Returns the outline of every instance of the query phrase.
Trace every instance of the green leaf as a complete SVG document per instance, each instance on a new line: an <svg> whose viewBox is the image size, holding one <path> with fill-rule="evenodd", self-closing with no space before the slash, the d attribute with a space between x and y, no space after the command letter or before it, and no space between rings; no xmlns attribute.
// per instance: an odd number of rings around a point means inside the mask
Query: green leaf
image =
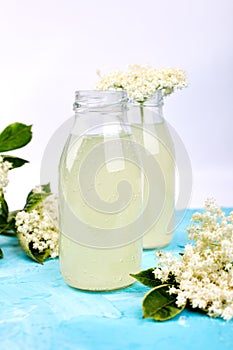
<svg viewBox="0 0 233 350"><path fill-rule="evenodd" d="M0 152L3 152L20 148L24 146L30 142L32 137L31 127L33 127L30 125L28 126L24 124L16 122L7 126L0 134Z"/></svg>
<svg viewBox="0 0 233 350"><path fill-rule="evenodd" d="M0 234L8 236L11 236L16 235L16 231L14 226L13 228L10 222L9 222L5 224L0 224Z"/></svg>
<svg viewBox="0 0 233 350"><path fill-rule="evenodd" d="M132 278L133 277L143 284L149 287L155 287L163 284L160 279L155 279L155 276L153 272L155 268L150 268L146 270L144 270L136 274L131 274Z"/></svg>
<svg viewBox="0 0 233 350"><path fill-rule="evenodd" d="M16 235L17 230L16 232L15 221L15 217L19 210L14 210L16 211L13 211L8 214L8 218L7 222L0 224L0 234L7 235L7 236L11 236Z"/></svg>
<svg viewBox="0 0 233 350"><path fill-rule="evenodd" d="M164 284L165 285L158 286L148 292L145 296L143 300L143 318L151 318L157 321L164 321L173 318L181 312L186 306L178 307L176 303L176 295L169 295L169 289L170 285Z"/></svg>
<svg viewBox="0 0 233 350"><path fill-rule="evenodd" d="M14 211L9 213L8 206L6 201L4 197L4 195L3 194L0 198L0 234L7 235L14 235L16 234L15 223L15 216L18 211Z"/></svg>
<svg viewBox="0 0 233 350"><path fill-rule="evenodd" d="M16 157L12 156L5 155L1 155L1 156L5 162L6 161L7 161L11 163L12 164L12 168L10 169L12 169L23 166L26 163L28 163L28 161L21 158Z"/></svg>
<svg viewBox="0 0 233 350"><path fill-rule="evenodd" d="M9 213L8 208L7 202L5 200L3 195L1 198L0 196L0 234L7 235L9 236L16 235L15 220L15 215L16 215L18 211L14 211Z"/></svg>
<svg viewBox="0 0 233 350"><path fill-rule="evenodd" d="M8 221L8 213L9 215L8 207L7 203L4 197L4 195L1 195L0 198L0 225L3 226L1 225L6 225Z"/></svg>
<svg viewBox="0 0 233 350"><path fill-rule="evenodd" d="M50 254L50 250L48 249L42 252L37 251L39 250L33 249L33 243L31 242L27 242L25 237L22 233L18 232L17 235L19 243L24 252L33 260L41 264L48 258Z"/></svg>
<svg viewBox="0 0 233 350"><path fill-rule="evenodd" d="M4 256L2 251L0 247L0 258L1 260Z"/></svg>
<svg viewBox="0 0 233 350"><path fill-rule="evenodd" d="M48 184L44 185L41 185L42 191L43 192L38 193L33 191L35 190L30 191L27 197L25 206L24 206L23 210L29 212L32 210L39 204L47 197L51 194L50 185Z"/></svg>

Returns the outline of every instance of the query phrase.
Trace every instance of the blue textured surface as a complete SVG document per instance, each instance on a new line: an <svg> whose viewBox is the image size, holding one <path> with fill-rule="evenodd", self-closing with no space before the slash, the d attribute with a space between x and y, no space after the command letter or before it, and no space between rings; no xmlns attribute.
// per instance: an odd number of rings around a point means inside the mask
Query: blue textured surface
<svg viewBox="0 0 233 350"><path fill-rule="evenodd" d="M0 244L4 253L4 259L0 261L0 272L1 276L0 285L0 350L38 349L45 350L62 349L73 350L135 349L161 349L166 350L187 349L191 350L196 349L226 350L233 349L233 322L226 322L220 319L212 319L205 315L185 311L174 319L161 323L142 318L141 304L143 296L148 289L138 282L128 288L113 292L97 293L78 291L66 285L60 274L58 260L48 260L43 266L29 260L20 249L15 238L0 237ZM186 235L184 230L192 212L188 211L186 218L175 234L174 240L166 250L176 250L186 242ZM151 267L155 265L154 251L143 252L143 268Z"/></svg>

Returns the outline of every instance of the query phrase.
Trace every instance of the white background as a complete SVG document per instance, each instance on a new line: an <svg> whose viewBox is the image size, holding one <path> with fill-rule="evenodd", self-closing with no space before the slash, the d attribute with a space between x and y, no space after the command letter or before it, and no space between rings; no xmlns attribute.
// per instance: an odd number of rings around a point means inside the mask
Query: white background
<svg viewBox="0 0 233 350"><path fill-rule="evenodd" d="M21 206L28 191L40 182L40 165L44 150L50 138L59 126L72 115L72 106L75 90L93 88L97 80L96 69L106 72L116 68L124 68L130 63L148 64L160 68L169 66L183 68L188 73L189 87L166 98L164 111L166 118L175 128L184 142L192 163L194 180L191 207L202 207L206 197L215 197L220 205L233 206L233 163L232 159L233 97L233 0L146 0L142 1L136 0L39 0L0 0L0 126L1 130L12 122L18 121L28 124L33 124L33 141L25 148L10 153L29 159L31 164L12 171L8 194L9 200L13 207Z"/></svg>

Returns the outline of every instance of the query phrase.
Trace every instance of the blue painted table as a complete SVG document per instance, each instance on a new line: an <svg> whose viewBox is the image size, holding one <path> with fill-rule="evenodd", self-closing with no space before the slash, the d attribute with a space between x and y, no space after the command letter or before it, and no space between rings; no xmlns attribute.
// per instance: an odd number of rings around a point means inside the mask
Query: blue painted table
<svg viewBox="0 0 233 350"><path fill-rule="evenodd" d="M125 289L113 292L97 293L78 291L66 285L60 274L58 260L47 260L43 266L33 262L27 258L18 246L16 238L0 237L0 246L4 253L4 259L0 261L0 350L40 350L89 350L148 349L174 350L187 349L191 350L195 349L228 350L233 349L233 321L227 322L220 319L212 319L207 316L186 311L174 319L161 323L148 319L142 320L141 301L148 288L137 282L133 285ZM185 228L193 211L189 210L185 219L176 232L173 242L165 249L174 251L186 243L186 237ZM145 251L143 255L143 268L155 266L155 251Z"/></svg>

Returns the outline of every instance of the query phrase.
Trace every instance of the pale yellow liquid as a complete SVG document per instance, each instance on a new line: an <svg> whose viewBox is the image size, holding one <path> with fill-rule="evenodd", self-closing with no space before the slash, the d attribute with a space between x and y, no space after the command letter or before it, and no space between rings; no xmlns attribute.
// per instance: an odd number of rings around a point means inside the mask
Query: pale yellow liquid
<svg viewBox="0 0 233 350"><path fill-rule="evenodd" d="M65 195L60 197L60 209L64 206L64 197L74 213L78 216L81 221L97 228L119 229L129 224L141 215L142 207L142 199L141 195L142 179L140 169L131 162L123 159L118 159L112 160L106 159L106 163L102 163L103 153L99 154L95 159L96 163L100 166L98 171L95 175L95 188L101 199L108 203L113 203L118 197L117 184L123 180L129 181L132 189L132 198L129 198L128 204L121 211L115 212L105 212L96 210L94 206L90 206L83 198L79 183L77 179L82 163L89 151L104 141L103 136L96 136L92 135L83 137L73 144L68 153L68 156L62 160L60 167L60 187ZM138 238L122 246L105 248L101 248L93 246L89 246L74 240L69 234L73 228L61 209L60 210L60 268L64 279L69 285L80 289L97 291L100 290L111 290L121 288L129 285L136 281L128 274L138 272L141 267L142 239ZM124 156L124 144L122 147L122 156ZM128 135L125 139L131 139ZM90 171L93 171L90 163ZM78 225L75 229L79 231ZM138 230L142 229L138 226ZM108 158L107 152L105 155Z"/></svg>
<svg viewBox="0 0 233 350"><path fill-rule="evenodd" d="M147 131L140 126L142 125L132 125L132 128L136 141L143 146L148 153L146 157L144 156L149 168L153 157L155 158L159 165L164 177L165 185L165 192L158 190L154 199L155 201L162 202L165 195L164 205L159 216L156 220L155 224L144 234L143 241L143 249L149 249L163 247L169 244L173 238L174 224L175 187L175 167L174 154L172 142L165 123L162 122L155 125L151 124L146 126ZM153 205L144 213L144 230L148 228L146 224L155 218L155 213ZM149 184L145 181L145 202L146 204L150 191L149 186L156 186L156 173L153 182Z"/></svg>

